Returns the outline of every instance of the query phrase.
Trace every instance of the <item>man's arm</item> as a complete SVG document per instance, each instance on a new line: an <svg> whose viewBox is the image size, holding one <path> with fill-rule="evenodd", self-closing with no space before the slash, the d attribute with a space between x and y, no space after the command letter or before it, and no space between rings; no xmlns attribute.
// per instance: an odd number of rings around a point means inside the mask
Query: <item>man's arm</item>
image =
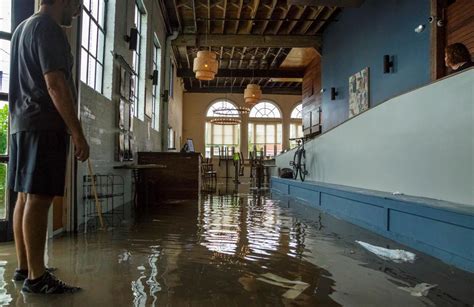
<svg viewBox="0 0 474 307"><path fill-rule="evenodd" d="M74 108L74 102L72 94L67 81L66 81L64 73L60 70L49 72L44 75L48 91L56 108L72 134L73 142L75 146L75 155L79 161L83 161L87 160L89 156L89 147L85 138L79 121Z"/></svg>

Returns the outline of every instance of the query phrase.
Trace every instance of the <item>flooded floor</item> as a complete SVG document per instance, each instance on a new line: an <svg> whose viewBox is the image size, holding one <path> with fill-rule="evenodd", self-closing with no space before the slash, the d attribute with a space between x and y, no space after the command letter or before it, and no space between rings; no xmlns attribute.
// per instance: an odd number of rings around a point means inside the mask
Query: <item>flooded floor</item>
<svg viewBox="0 0 474 307"><path fill-rule="evenodd" d="M344 306L474 306L474 275L458 270L439 261L290 199L269 192L259 193L245 185L238 186L220 183L215 187L209 187L202 193L198 201L176 201L162 204L110 230L57 238L48 242L47 258L49 266L58 267L56 275L68 282L81 286L84 290L78 294L49 296L24 295L20 292L21 284L11 281L16 263L13 243L0 243L0 305L27 306ZM405 250L416 254L416 261L398 263L380 258L355 242L357 240L384 248Z"/></svg>

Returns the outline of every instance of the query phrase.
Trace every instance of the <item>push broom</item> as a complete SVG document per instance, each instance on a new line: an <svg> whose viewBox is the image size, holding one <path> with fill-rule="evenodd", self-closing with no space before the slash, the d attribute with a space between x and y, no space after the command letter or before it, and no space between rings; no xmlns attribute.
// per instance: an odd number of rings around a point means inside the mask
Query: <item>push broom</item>
<svg viewBox="0 0 474 307"><path fill-rule="evenodd" d="M92 185L91 186L93 195L94 195L96 209L99 219L101 227L101 229L105 229L104 223L102 215L102 209L98 196L96 187L95 178L92 167L90 159L87 160L88 164L89 176L90 176Z"/></svg>

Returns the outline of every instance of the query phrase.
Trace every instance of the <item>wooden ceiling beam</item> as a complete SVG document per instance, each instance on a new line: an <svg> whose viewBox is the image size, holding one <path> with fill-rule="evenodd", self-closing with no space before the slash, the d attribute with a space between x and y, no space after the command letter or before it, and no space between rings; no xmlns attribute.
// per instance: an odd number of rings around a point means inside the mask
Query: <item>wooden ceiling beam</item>
<svg viewBox="0 0 474 307"><path fill-rule="evenodd" d="M275 27L274 28L273 34L278 34L281 27L284 21L287 17L291 9L291 6L288 6L283 15L277 23Z"/></svg>
<svg viewBox="0 0 474 307"><path fill-rule="evenodd" d="M306 70L276 70L258 69L254 70L250 69L219 69L215 77L249 78L255 77L256 78L303 78ZM194 78L195 74L192 69L177 69L177 76L181 78Z"/></svg>
<svg viewBox="0 0 474 307"><path fill-rule="evenodd" d="M267 18L270 19L272 16L277 4L277 0L272 0L271 6L265 5L269 10L268 15L267 13ZM265 34L266 30L268 26L269 21L270 20L266 20L262 28L261 34Z"/></svg>
<svg viewBox="0 0 474 307"><path fill-rule="evenodd" d="M363 4L364 0L288 0L288 4L297 5L316 6L337 7L346 7L357 8L361 6Z"/></svg>
<svg viewBox="0 0 474 307"><path fill-rule="evenodd" d="M241 13L243 5L243 0L240 0L237 13L237 18L239 18L240 20L241 14ZM232 33L236 34L238 33L238 29L240 24L240 21L236 21L235 24L234 32Z"/></svg>
<svg viewBox="0 0 474 307"><path fill-rule="evenodd" d="M174 46L205 47L213 46L246 47L258 47L289 48L320 48L322 40L320 35L238 35L231 35L212 34L208 35L190 34L180 34L177 39L172 42L173 47Z"/></svg>
<svg viewBox="0 0 474 307"><path fill-rule="evenodd" d="M251 15L250 19L254 19L256 15L260 4L260 0L253 0L252 4L250 5L251 7ZM252 33L253 25L256 23L252 20L248 20L250 21L247 21L247 28L245 33Z"/></svg>
<svg viewBox="0 0 474 307"><path fill-rule="evenodd" d="M300 87L296 88L292 87L280 87L268 88L262 87L261 89L263 94L270 94L291 95L295 95L302 96L302 88ZM229 87L219 86L221 87L191 87L185 90L190 93L231 93L231 88ZM232 89L232 93L243 93L246 87L242 86L234 87Z"/></svg>
<svg viewBox="0 0 474 307"><path fill-rule="evenodd" d="M309 6L303 6L298 12L295 19L297 20L301 18L301 17L304 13L308 7ZM292 21L288 27L287 31L285 32L288 34L290 34L298 22L299 21Z"/></svg>

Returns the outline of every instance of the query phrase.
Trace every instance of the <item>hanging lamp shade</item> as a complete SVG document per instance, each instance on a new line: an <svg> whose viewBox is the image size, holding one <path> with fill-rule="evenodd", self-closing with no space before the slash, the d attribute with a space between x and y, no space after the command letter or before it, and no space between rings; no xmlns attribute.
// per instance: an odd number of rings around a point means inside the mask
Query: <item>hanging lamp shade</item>
<svg viewBox="0 0 474 307"><path fill-rule="evenodd" d="M194 59L193 66L193 71L195 75L198 80L204 80L206 81L213 80L218 70L218 63L216 53L209 51L199 51L196 58Z"/></svg>
<svg viewBox="0 0 474 307"><path fill-rule="evenodd" d="M262 97L262 92L259 85L255 84L248 84L244 92L244 99L246 104L251 107L257 103Z"/></svg>

